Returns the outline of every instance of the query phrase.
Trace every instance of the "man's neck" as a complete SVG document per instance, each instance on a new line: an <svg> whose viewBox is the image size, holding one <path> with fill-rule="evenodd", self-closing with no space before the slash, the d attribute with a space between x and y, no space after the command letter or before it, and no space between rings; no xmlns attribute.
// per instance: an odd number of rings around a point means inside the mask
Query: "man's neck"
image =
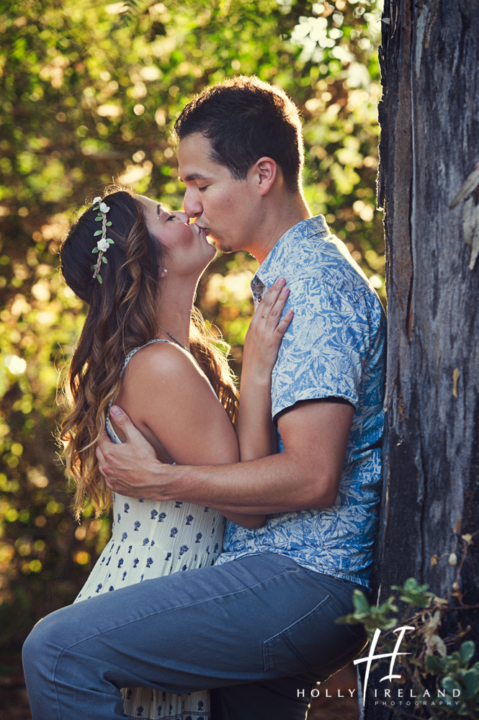
<svg viewBox="0 0 479 720"><path fill-rule="evenodd" d="M302 193L298 193L293 195L288 195L279 203L275 203L276 207L271 205L268 212L259 230L258 236L254 238L252 243L248 250L258 261L261 264L281 237L296 224L312 216L312 215Z"/></svg>

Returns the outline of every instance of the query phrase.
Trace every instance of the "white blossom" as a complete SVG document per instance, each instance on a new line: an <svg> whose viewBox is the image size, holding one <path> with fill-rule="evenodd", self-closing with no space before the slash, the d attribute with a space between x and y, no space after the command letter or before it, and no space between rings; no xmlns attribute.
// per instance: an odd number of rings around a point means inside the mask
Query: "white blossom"
<svg viewBox="0 0 479 720"><path fill-rule="evenodd" d="M94 204L98 202L101 202L102 199L99 195L97 198L96 196L92 202L92 204Z"/></svg>
<svg viewBox="0 0 479 720"><path fill-rule="evenodd" d="M98 250L102 252L104 252L108 250L109 245L106 240L107 239L102 238L102 239L98 241L97 246Z"/></svg>
<svg viewBox="0 0 479 720"><path fill-rule="evenodd" d="M104 213L108 213L108 212L110 209L111 208L104 203L102 201L100 204L100 212Z"/></svg>

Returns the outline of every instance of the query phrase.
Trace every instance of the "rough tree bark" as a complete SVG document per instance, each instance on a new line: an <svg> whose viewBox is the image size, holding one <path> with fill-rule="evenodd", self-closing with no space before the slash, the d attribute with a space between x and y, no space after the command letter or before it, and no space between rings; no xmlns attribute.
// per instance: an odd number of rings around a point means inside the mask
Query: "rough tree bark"
<svg viewBox="0 0 479 720"><path fill-rule="evenodd" d="M479 263L474 261L479 245L479 0L386 0L383 15L383 38L380 50L383 96L380 108L381 139L378 205L384 209L389 307L388 358L386 401L388 434L377 558L376 584L380 603L390 595L390 585L403 583L409 576L426 583L437 596L450 598L453 605L479 605L479 488ZM479 649L479 613L475 610L448 613L440 629L441 634L457 635L458 625L472 628L465 638L474 640ZM368 720L391 719L392 713L369 701L365 716ZM467 543L461 537L477 533L461 565ZM451 553L457 554L458 565L449 564ZM371 683L379 689L382 672Z"/></svg>

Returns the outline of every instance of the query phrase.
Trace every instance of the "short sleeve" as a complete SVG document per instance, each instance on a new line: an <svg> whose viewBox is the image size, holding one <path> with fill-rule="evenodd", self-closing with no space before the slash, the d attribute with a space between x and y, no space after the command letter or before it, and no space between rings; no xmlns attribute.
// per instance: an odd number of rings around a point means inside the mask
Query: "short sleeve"
<svg viewBox="0 0 479 720"><path fill-rule="evenodd" d="M368 288L351 288L341 280L335 285L313 278L305 278L288 285L290 294L285 311L290 308L294 310L294 318L283 340L272 377L272 417L300 401L334 397L343 398L357 407L363 367L367 357L371 333L367 300Z"/></svg>

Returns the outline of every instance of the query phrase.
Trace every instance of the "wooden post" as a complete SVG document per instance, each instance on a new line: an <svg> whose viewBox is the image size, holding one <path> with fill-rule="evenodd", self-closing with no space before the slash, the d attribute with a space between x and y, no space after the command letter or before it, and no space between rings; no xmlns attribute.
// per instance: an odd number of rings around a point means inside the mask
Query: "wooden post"
<svg viewBox="0 0 479 720"><path fill-rule="evenodd" d="M479 262L474 262L479 246L479 0L386 0L383 15L383 37L380 52L383 92L379 115L381 130L378 205L384 209L388 303L388 359L386 401L388 434L375 578L380 603L389 596L391 584L402 584L409 576L426 583L437 596L452 599L452 604L479 605L479 489ZM474 640L479 649L479 611L448 612L439 630L442 635L457 635L458 626L471 629L464 638ZM391 718L391 713L369 701L364 716L369 720ZM379 678L387 673L378 673L369 684L382 689ZM476 534L470 546L466 536Z"/></svg>

